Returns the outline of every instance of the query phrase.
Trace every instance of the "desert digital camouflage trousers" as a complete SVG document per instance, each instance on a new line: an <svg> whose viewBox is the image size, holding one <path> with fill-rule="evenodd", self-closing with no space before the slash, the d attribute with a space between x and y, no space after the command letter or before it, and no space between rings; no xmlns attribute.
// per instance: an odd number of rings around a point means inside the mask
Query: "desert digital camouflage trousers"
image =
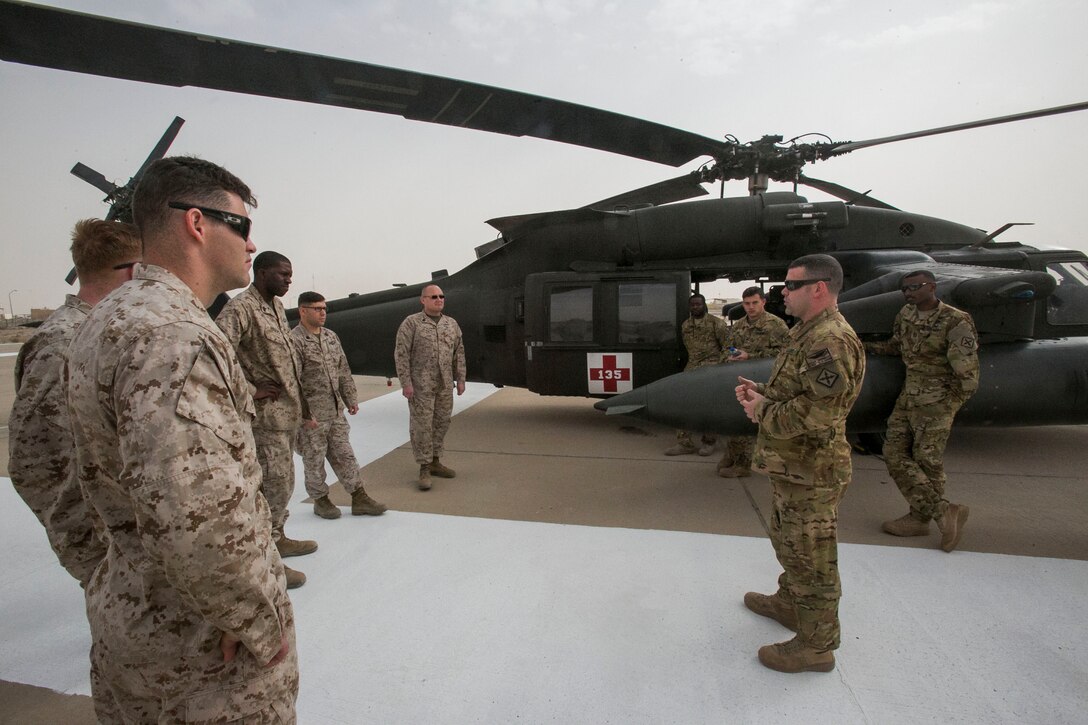
<svg viewBox="0 0 1088 725"><path fill-rule="evenodd" d="M257 457L262 471L262 479L260 490L268 503L274 536L278 536L276 532L281 531L289 515L288 507L294 488L294 471L292 438L294 431L265 429L253 427L253 433Z"/></svg>
<svg viewBox="0 0 1088 725"><path fill-rule="evenodd" d="M822 487L794 484L784 478L772 475L773 509L770 524L770 537L783 572L779 578L778 596L795 607L799 624L798 636L806 645L821 650L839 648L840 636L838 609L841 592L837 560L837 524L838 506L849 481Z"/></svg>
<svg viewBox="0 0 1088 725"><path fill-rule="evenodd" d="M440 457L443 452L444 438L449 428L453 405L453 391L452 386L437 390L423 390L416 388L412 397L409 401L410 415L410 438L416 462L420 464L430 463L432 459Z"/></svg>
<svg viewBox="0 0 1088 725"><path fill-rule="evenodd" d="M92 649L92 693L97 720L102 723L245 723L264 724L294 723L299 680L293 624L289 628L289 652L285 660L270 668L262 667L248 650L240 645L232 662L224 664L217 634L204 644L202 651L189 654L172 652L168 661L133 662L106 654L102 649Z"/></svg>
<svg viewBox="0 0 1088 725"><path fill-rule="evenodd" d="M317 428L310 429L305 426L300 426L297 437L298 445L304 464L306 493L311 497L318 498L328 495L329 488L326 482L326 468L325 463L327 459L338 479L348 493L352 493L359 487L359 465L349 442L350 426L343 414L329 421L319 421Z"/></svg>
<svg viewBox="0 0 1088 725"><path fill-rule="evenodd" d="M944 497L946 478L943 463L943 455L951 430L954 417L960 406L959 402L948 398L943 405L909 406L897 404L887 423L886 441L882 449L888 470L910 507L912 516L921 521L939 519L944 513L949 503Z"/></svg>

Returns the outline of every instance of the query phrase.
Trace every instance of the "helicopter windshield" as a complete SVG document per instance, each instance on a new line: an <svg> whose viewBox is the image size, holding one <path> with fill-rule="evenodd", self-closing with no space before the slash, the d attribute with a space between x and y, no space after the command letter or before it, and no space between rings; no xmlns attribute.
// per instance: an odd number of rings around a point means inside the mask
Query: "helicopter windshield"
<svg viewBox="0 0 1088 725"><path fill-rule="evenodd" d="M1080 261L1055 262L1047 266L1047 271L1057 281L1057 287L1047 300L1047 322L1056 325L1079 325L1088 324L1088 265Z"/></svg>

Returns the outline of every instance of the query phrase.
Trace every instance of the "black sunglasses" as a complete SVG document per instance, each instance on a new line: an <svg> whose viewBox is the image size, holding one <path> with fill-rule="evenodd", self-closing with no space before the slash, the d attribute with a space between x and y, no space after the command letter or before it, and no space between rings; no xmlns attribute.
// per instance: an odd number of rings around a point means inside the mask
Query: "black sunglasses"
<svg viewBox="0 0 1088 725"><path fill-rule="evenodd" d="M902 293L917 291L921 289L931 282L923 282L921 283L917 283L905 285L900 288Z"/></svg>
<svg viewBox="0 0 1088 725"><path fill-rule="evenodd" d="M818 282L829 282L831 278L814 278L810 279L790 280L785 280L784 283L785 288L790 291L795 291L805 286L817 283Z"/></svg>
<svg viewBox="0 0 1088 725"><path fill-rule="evenodd" d="M131 261L133 262L128 262L117 264L112 267L113 270L117 270L128 269L133 267L139 262Z"/></svg>
<svg viewBox="0 0 1088 725"><path fill-rule="evenodd" d="M248 242L252 223L252 220L248 217L225 211L181 202L169 202L168 206L173 209L183 210L196 209L208 216L225 223Z"/></svg>
<svg viewBox="0 0 1088 725"><path fill-rule="evenodd" d="M441 295L431 295L428 297L432 300L445 299L445 295Z"/></svg>
<svg viewBox="0 0 1088 725"><path fill-rule="evenodd" d="M305 306L301 309L309 309L314 310L318 312L327 312L327 306Z"/></svg>

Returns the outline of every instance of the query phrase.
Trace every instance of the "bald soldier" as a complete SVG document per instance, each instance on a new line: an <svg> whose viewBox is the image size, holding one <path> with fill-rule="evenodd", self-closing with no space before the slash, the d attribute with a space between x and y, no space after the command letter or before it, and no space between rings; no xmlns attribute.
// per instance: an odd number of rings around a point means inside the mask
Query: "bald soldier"
<svg viewBox="0 0 1088 725"><path fill-rule="evenodd" d="M751 359L774 358L788 343L789 328L782 319L766 310L766 298L762 289L753 285L742 292L742 307L745 314L743 318L734 323L731 329L734 352L729 355L726 362L735 362ZM755 440L753 436L731 436L726 445L726 451L717 466L718 475L725 478L746 477L751 475L752 452Z"/></svg>
<svg viewBox="0 0 1088 725"><path fill-rule="evenodd" d="M113 290L131 278L133 265L140 259L140 240L136 227L121 222L86 219L76 223L72 235L71 253L80 287L75 295L67 295L64 306L55 311L20 349L15 365L15 400L9 420L9 470L14 488L45 528L50 545L64 568L84 587L106 551L105 532L99 519L83 498L74 466L75 452L67 404L67 386L63 375L69 344L95 304Z"/></svg>
<svg viewBox="0 0 1088 725"><path fill-rule="evenodd" d="M273 537L281 557L303 556L314 552L318 545L314 540L293 540L284 533L290 499L294 490L293 444L299 426L315 427L301 392L300 363L280 297L286 294L290 287L293 271L290 261L282 254L266 250L253 259L253 283L244 291L229 301L215 321L233 344L247 381L256 407L253 429L257 457L262 469L261 490L268 502L273 524ZM303 573L287 567L288 588L295 588L304 584L307 579Z"/></svg>
<svg viewBox="0 0 1088 725"><path fill-rule="evenodd" d="M273 542L268 505L259 491L261 475L251 430L254 408L245 376L230 342L205 311L219 293L246 284L253 250L247 206L256 205L248 186L225 169L198 158L162 158L148 167L135 193L133 210L144 243L143 263L135 267L134 278L99 303L79 330L69 350L69 399L80 484L109 531L109 549L85 590L94 661L100 678L91 685L98 719L103 722L293 722L298 683L293 614L280 557Z"/></svg>
<svg viewBox="0 0 1088 725"><path fill-rule="evenodd" d="M419 466L418 489L430 490L432 475L444 478L455 478L455 472L440 462L445 436L449 427L453 404L452 390L455 384L458 396L464 394L466 381L466 363L461 330L456 321L444 314L445 295L438 285L428 285L422 291L420 299L422 311L407 317L398 328L395 349L395 364L404 397L408 400L410 411L410 436L414 457Z"/></svg>
<svg viewBox="0 0 1088 725"><path fill-rule="evenodd" d="M767 595L749 591L744 597L746 608L773 619L797 633L792 640L759 648L758 657L763 666L783 672L832 671L835 665L834 651L840 644L838 605L841 593L837 561L837 519L839 503L852 477L850 450L845 434L846 418L860 391L865 371L865 353L857 336L836 308L843 278L840 264L829 255L817 254L797 258L788 269L783 293L787 312L798 319L765 384L741 378L735 394L749 418L759 426L752 466L769 477L774 497L769 536L782 569L776 594Z"/></svg>
<svg viewBox="0 0 1088 725"><path fill-rule="evenodd" d="M978 339L973 320L969 314L941 302L937 297L935 276L926 269L904 275L900 283L905 302L895 319L892 338L884 342L867 342L865 348L875 354L900 355L906 367L906 380L887 424L887 434L883 452L889 472L909 505L910 511L898 519L885 521L882 526L884 532L897 536L924 536L930 533L930 521L936 521L942 535L941 549L952 552L959 543L970 510L966 505L950 503L944 496L946 480L943 463L943 455L956 413L977 389L979 380Z"/></svg>

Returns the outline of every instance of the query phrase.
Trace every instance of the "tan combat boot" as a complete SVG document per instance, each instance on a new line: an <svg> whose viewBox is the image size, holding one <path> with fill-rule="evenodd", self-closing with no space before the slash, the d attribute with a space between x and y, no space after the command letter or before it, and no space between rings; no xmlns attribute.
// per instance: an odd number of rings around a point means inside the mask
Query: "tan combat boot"
<svg viewBox="0 0 1088 725"><path fill-rule="evenodd" d="M431 477L429 464L421 464L419 471L418 486L419 490L425 491L431 489Z"/></svg>
<svg viewBox="0 0 1088 725"><path fill-rule="evenodd" d="M456 474L455 471L440 463L439 458L435 457L429 465L429 470L431 474L438 477L450 479L455 478Z"/></svg>
<svg viewBox="0 0 1088 725"><path fill-rule="evenodd" d="M765 617L772 618L791 631L797 632L799 626L795 609L779 597L777 593L773 595L767 595L755 592L749 592L744 595L743 601L746 607L753 612Z"/></svg>
<svg viewBox="0 0 1088 725"><path fill-rule="evenodd" d="M286 582L286 589L294 589L302 586L306 581L306 576L302 573L285 566L284 567Z"/></svg>
<svg viewBox="0 0 1088 725"><path fill-rule="evenodd" d="M711 443L704 443L698 448L697 454L702 457L706 457L712 455L715 450L715 444Z"/></svg>
<svg viewBox="0 0 1088 725"><path fill-rule="evenodd" d="M334 505L326 495L315 499L314 504L314 513L318 516L327 519L336 519L341 516L341 512L338 507Z"/></svg>
<svg viewBox="0 0 1088 725"><path fill-rule="evenodd" d="M882 530L887 533L892 535L901 537L924 536L929 534L930 530L930 525L928 521L920 521L909 513L899 518L883 522L882 526Z"/></svg>
<svg viewBox="0 0 1088 725"><path fill-rule="evenodd" d="M312 553L317 550L318 546L316 541L310 540L296 540L288 538L284 533L282 528L273 532L274 539L281 558L306 555Z"/></svg>
<svg viewBox="0 0 1088 725"><path fill-rule="evenodd" d="M832 650L821 651L808 646L797 637L788 641L761 647L758 651L758 657L761 663L768 668L787 673L795 673L807 671L822 672L831 672L835 666L835 660Z"/></svg>
<svg viewBox="0 0 1088 725"><path fill-rule="evenodd" d="M727 478L738 478L749 477L753 474L749 468L734 466L733 467L719 468L717 472L720 477Z"/></svg>
<svg viewBox="0 0 1088 725"><path fill-rule="evenodd" d="M696 449L692 446L681 444L679 443L663 451L665 456L671 456L686 455L696 453Z"/></svg>
<svg viewBox="0 0 1088 725"><path fill-rule="evenodd" d="M719 472L724 469L732 468L734 465L734 460L732 456L727 452L726 452L720 460L717 465L717 469Z"/></svg>
<svg viewBox="0 0 1088 725"><path fill-rule="evenodd" d="M369 496L361 485L351 494L352 508L352 515L381 515L387 510L387 506L376 501Z"/></svg>
<svg viewBox="0 0 1088 725"><path fill-rule="evenodd" d="M941 547L944 552L951 552L957 547L962 536L964 526L969 514L969 507L957 504L949 504L944 514L938 521L938 527L942 533Z"/></svg>

